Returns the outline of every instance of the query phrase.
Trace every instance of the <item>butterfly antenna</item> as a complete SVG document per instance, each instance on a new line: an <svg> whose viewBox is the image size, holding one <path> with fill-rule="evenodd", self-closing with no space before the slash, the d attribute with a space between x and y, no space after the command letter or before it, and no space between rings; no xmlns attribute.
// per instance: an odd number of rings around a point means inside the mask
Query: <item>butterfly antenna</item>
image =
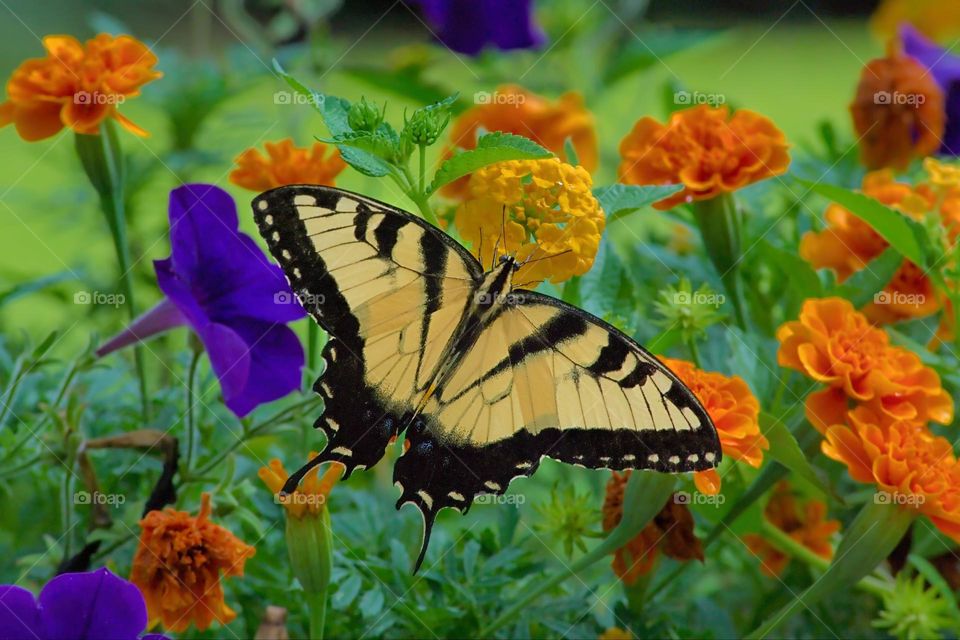
<svg viewBox="0 0 960 640"><path fill-rule="evenodd" d="M523 266L529 263L535 262L556 257L572 252L572 249L570 249L554 254L545 256L535 259L530 259L535 253L531 253L531 257L529 257L519 266Z"/></svg>
<svg viewBox="0 0 960 640"><path fill-rule="evenodd" d="M482 254L483 238L482 227L478 228L479 236L478 254L478 258L482 267Z"/></svg>
<svg viewBox="0 0 960 640"><path fill-rule="evenodd" d="M496 265L497 254L499 247L500 241L504 238L505 232L505 219L506 205L502 205L501 233L497 240L495 244L491 262L491 271Z"/></svg>
<svg viewBox="0 0 960 640"><path fill-rule="evenodd" d="M322 463L324 458L323 454L319 454L303 466L290 476L283 486L280 492L280 497L285 497L294 493L305 475L315 467Z"/></svg>

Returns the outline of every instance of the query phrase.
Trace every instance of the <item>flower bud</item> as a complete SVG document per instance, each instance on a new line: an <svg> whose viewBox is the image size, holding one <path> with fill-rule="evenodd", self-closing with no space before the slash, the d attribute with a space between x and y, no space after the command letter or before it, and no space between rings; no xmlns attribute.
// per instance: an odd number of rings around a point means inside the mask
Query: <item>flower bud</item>
<svg viewBox="0 0 960 640"><path fill-rule="evenodd" d="M349 110L347 116L349 126L356 131L364 131L371 132L375 131L384 118L385 112L385 106L381 109L374 104L367 102L365 98L361 98L360 102L353 104Z"/></svg>

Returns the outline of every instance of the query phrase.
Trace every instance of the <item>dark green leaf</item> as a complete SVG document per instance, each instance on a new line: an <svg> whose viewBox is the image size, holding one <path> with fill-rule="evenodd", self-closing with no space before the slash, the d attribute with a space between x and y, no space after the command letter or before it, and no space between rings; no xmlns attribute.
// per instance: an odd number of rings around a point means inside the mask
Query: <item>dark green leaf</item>
<svg viewBox="0 0 960 640"><path fill-rule="evenodd" d="M850 300L855 307L860 307L868 303L876 301L883 303L883 298L877 296L891 280L903 262L903 256L895 247L889 247L881 255L874 259L862 269L850 276L843 284L838 287L839 293Z"/></svg>
<svg viewBox="0 0 960 640"><path fill-rule="evenodd" d="M790 289L796 293L797 298L804 299L823 297L823 286L816 272L809 263L793 252L784 250L774 246L765 239L761 238L758 242L756 247L766 261L778 268L784 278L790 282Z"/></svg>
<svg viewBox="0 0 960 640"><path fill-rule="evenodd" d="M365 175L373 177L381 177L389 174L391 170L390 165L385 161L376 155L362 149L346 144L338 144L337 147L344 161L359 172Z"/></svg>
<svg viewBox="0 0 960 640"><path fill-rule="evenodd" d="M494 163L511 160L551 158L552 153L528 138L507 133L496 132L482 136L478 139L476 148L459 153L448 159L440 166L428 191L431 195L441 187L481 168Z"/></svg>
<svg viewBox="0 0 960 640"><path fill-rule="evenodd" d="M321 115L328 130L332 136L346 135L352 131L347 118L351 103L346 99L321 93L310 89L284 70L277 60L273 60L273 65L275 70L295 92L308 98L313 106Z"/></svg>
<svg viewBox="0 0 960 640"><path fill-rule="evenodd" d="M816 487L826 495L835 496L828 485L803 453L796 439L784 423L765 412L761 412L760 417L761 430L769 441L768 455L794 473Z"/></svg>

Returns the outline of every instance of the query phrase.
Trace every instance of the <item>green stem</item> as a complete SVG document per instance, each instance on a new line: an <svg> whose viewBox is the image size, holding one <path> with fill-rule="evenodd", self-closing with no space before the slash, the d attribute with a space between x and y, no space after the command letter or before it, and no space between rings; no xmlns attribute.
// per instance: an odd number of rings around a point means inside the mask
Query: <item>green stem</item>
<svg viewBox="0 0 960 640"><path fill-rule="evenodd" d="M701 360L699 350L695 338L690 337L687 343L688 348L690 352L692 362L695 364L698 369L702 369Z"/></svg>
<svg viewBox="0 0 960 640"><path fill-rule="evenodd" d="M704 247L719 276L730 299L737 325L743 330L747 330L747 313L740 275L741 241L741 213L732 194L725 194L706 200L693 203L693 212L702 236Z"/></svg>
<svg viewBox="0 0 960 640"><path fill-rule="evenodd" d="M425 178L426 166L426 145L421 144L419 147L419 176L418 191L420 194L424 194L426 190L426 182Z"/></svg>
<svg viewBox="0 0 960 640"><path fill-rule="evenodd" d="M77 134L75 139L77 152L89 180L99 195L101 208L111 233L120 274L120 285L130 320L135 320L137 316L134 295L132 267L127 237L124 198L124 163L114 123L108 119L101 126L99 135L87 135ZM140 388L142 416L143 422L149 422L149 399L146 381L145 366L142 346L138 342L134 349L134 360Z"/></svg>
<svg viewBox="0 0 960 640"><path fill-rule="evenodd" d="M320 333L319 326L312 318L308 318L308 342L307 365L309 375L313 375L316 368L319 357L319 347Z"/></svg>
<svg viewBox="0 0 960 640"><path fill-rule="evenodd" d="M195 383L200 359L203 352L199 349L195 349L189 367L187 382L187 405L185 414L186 422L186 440L183 469L185 473L189 474L191 470L196 439L196 431L197 429L194 406L195 400Z"/></svg>
<svg viewBox="0 0 960 640"><path fill-rule="evenodd" d="M306 593L307 606L309 614L309 631L311 640L323 640L327 605L327 591L313 593Z"/></svg>

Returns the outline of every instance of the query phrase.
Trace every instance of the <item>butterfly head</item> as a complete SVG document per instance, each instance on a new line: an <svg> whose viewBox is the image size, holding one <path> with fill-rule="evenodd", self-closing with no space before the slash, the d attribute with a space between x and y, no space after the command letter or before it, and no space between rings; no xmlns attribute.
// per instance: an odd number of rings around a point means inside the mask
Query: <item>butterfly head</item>
<svg viewBox="0 0 960 640"><path fill-rule="evenodd" d="M500 265L508 264L514 272L518 271L522 265L516 260L514 256L507 254L500 256L498 263Z"/></svg>

